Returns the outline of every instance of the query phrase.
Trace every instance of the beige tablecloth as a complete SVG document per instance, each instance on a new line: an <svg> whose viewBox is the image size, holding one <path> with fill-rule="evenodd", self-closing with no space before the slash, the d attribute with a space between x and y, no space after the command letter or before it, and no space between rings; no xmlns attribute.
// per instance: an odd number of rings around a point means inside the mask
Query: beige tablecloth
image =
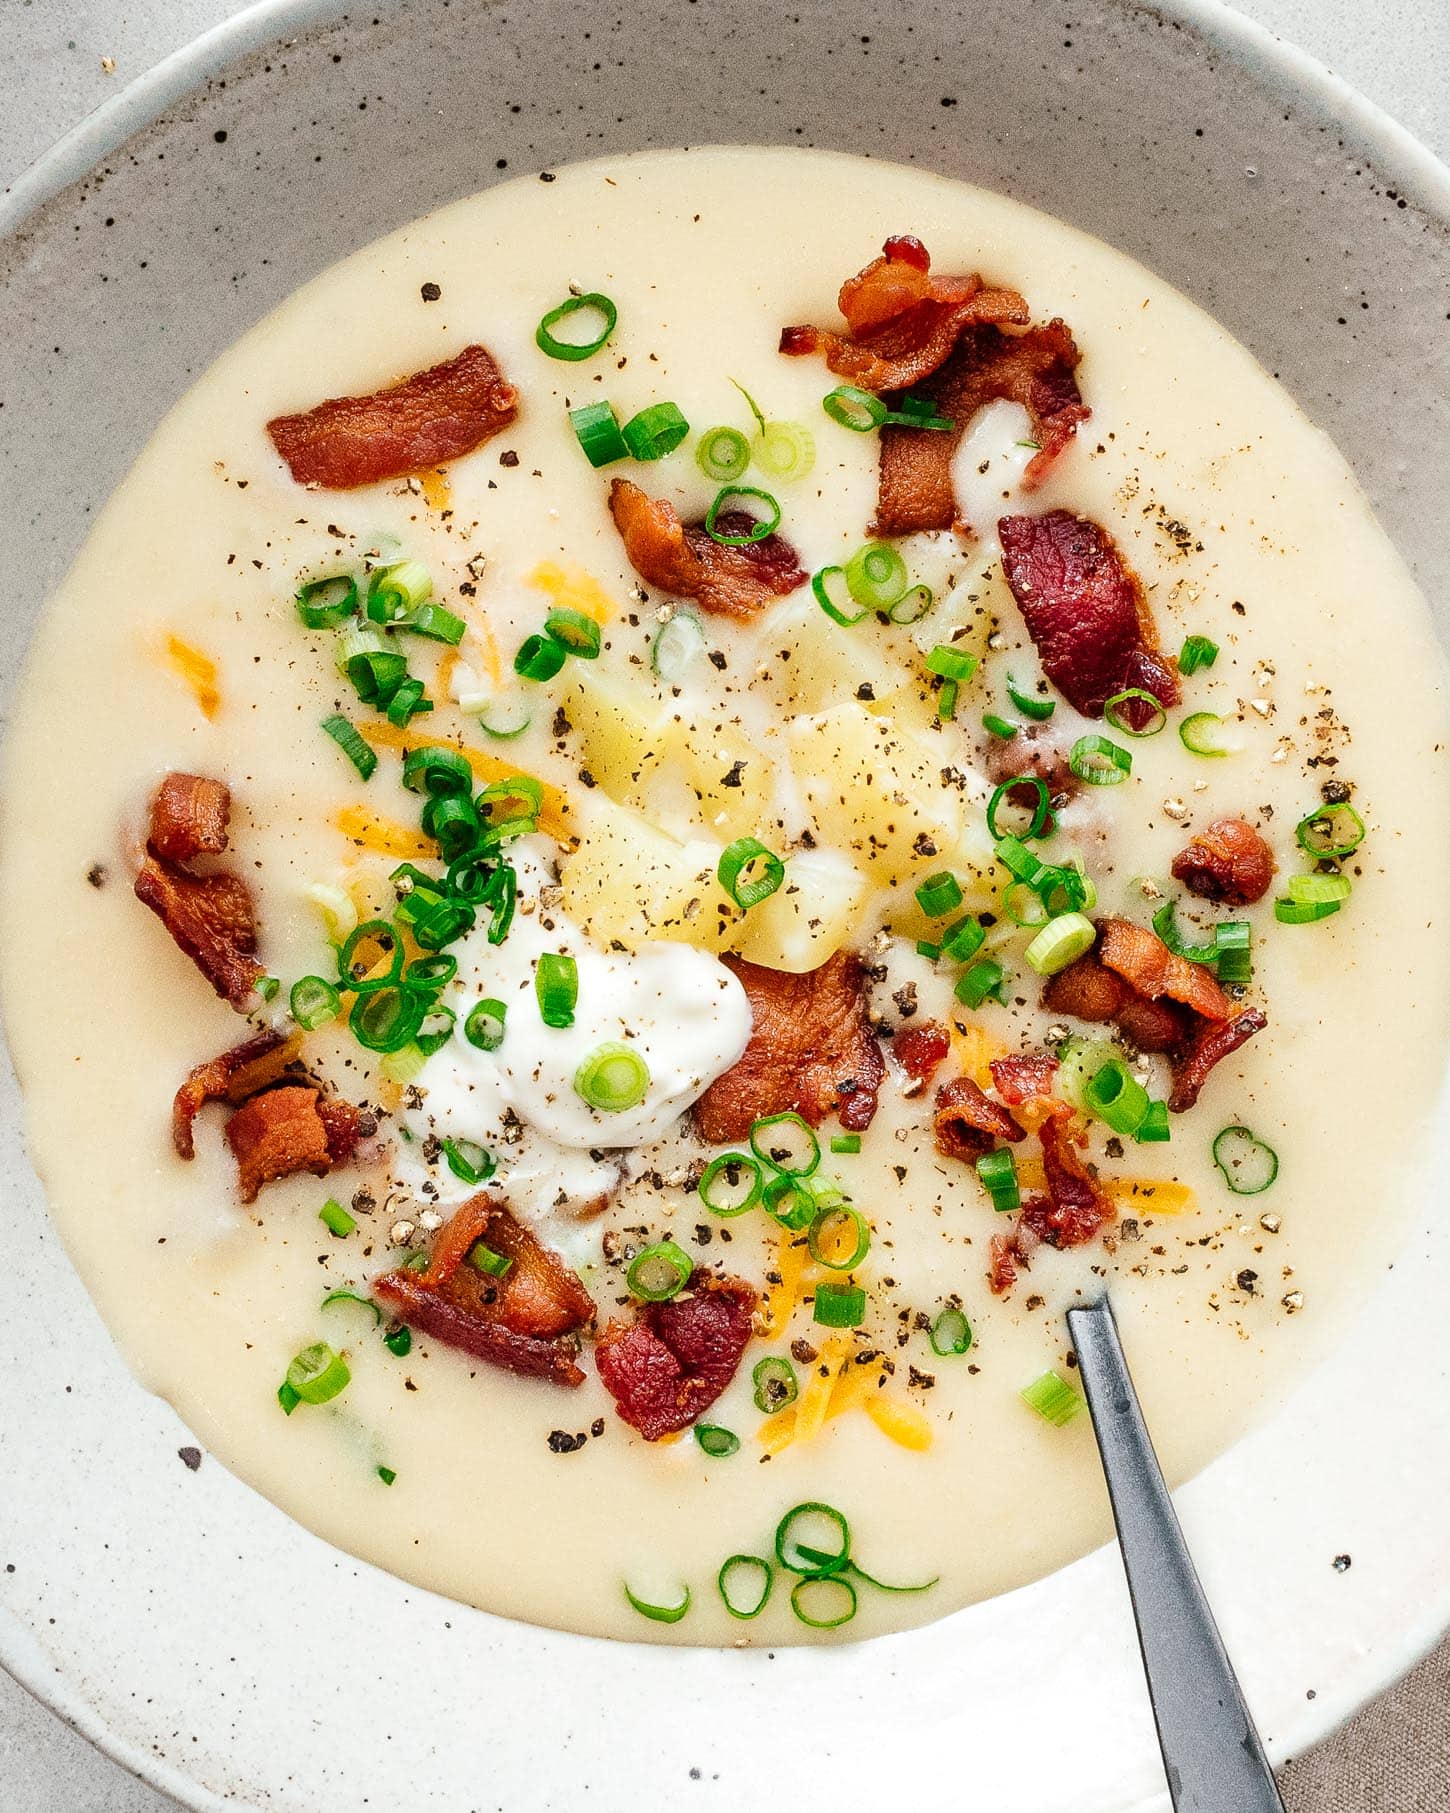
<svg viewBox="0 0 1450 1813"><path fill-rule="evenodd" d="M1450 1642L1450 1637L1391 1692L1370 1706L1341 1731L1282 1771L1281 1780L1289 1813L1450 1813Z"/></svg>

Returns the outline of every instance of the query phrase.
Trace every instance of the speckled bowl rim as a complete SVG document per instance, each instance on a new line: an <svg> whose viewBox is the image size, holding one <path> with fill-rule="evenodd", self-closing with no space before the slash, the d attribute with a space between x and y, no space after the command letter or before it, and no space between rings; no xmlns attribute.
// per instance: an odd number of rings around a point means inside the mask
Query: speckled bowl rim
<svg viewBox="0 0 1450 1813"><path fill-rule="evenodd" d="M347 0L258 0L252 5L173 52L102 104L37 158L0 196L0 236L14 232L48 201L84 176L126 141L236 61L266 46L345 19ZM1138 0L1109 0L1113 4L1191 28L1264 85L1315 102L1357 137L1374 167L1422 212L1450 229L1450 168L1398 122L1314 57L1218 0L1174 0L1168 4L1143 4ZM0 1606L0 1666L40 1701L131 1774L198 1813L229 1813L237 1804L115 1732L92 1705L80 1683L58 1674L37 1640L14 1615ZM1296 1723L1292 1747L1294 1754L1321 1740L1419 1660L1450 1626L1450 1577L1428 1585L1417 1617L1402 1628L1398 1645L1367 1654ZM1269 1741L1278 1762L1290 1747ZM1147 1802L1123 1813L1149 1813ZM1442 1131L1448 1118L1449 1101L1442 1103ZM1155 1794L1152 1813L1165 1803Z"/></svg>

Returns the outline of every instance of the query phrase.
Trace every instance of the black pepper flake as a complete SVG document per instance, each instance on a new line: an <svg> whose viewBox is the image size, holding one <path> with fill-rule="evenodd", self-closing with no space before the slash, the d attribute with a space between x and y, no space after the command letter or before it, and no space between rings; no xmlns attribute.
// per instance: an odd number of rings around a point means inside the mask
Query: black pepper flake
<svg viewBox="0 0 1450 1813"><path fill-rule="evenodd" d="M195 1472L199 1469L202 1459L202 1452L196 1446L184 1446L178 1449L178 1456L189 1471ZM1344 1558L1347 1566L1348 1557Z"/></svg>
<svg viewBox="0 0 1450 1813"><path fill-rule="evenodd" d="M106 885L108 878L108 872L104 864L97 862L92 865L87 872L86 879L92 887L99 890Z"/></svg>
<svg viewBox="0 0 1450 1813"><path fill-rule="evenodd" d="M442 294L440 286L436 282L428 281L422 284L420 290L421 299L425 302L431 302L439 300Z"/></svg>
<svg viewBox="0 0 1450 1813"><path fill-rule="evenodd" d="M737 759L729 772L721 777L720 786L736 789L742 787L742 778L746 765L745 760Z"/></svg>
<svg viewBox="0 0 1450 1813"><path fill-rule="evenodd" d="M590 1433L593 1437L598 1438L603 1436L605 1432L606 1424L604 1417L597 1417L591 1425Z"/></svg>
<svg viewBox="0 0 1450 1813"><path fill-rule="evenodd" d="M1341 1573L1348 1571L1352 1564L1352 1557L1347 1553L1341 1553L1335 1557L1332 1564L1336 1572Z"/></svg>
<svg viewBox="0 0 1450 1813"><path fill-rule="evenodd" d="M499 458L500 466L506 468L516 468L519 464L519 455L515 450L509 449L501 452Z"/></svg>
<svg viewBox="0 0 1450 1813"><path fill-rule="evenodd" d="M551 1451L557 1454L567 1454L575 1451L584 1444L587 1438L582 1434L576 1436L564 1430L556 1429L548 1437L548 1445Z"/></svg>
<svg viewBox="0 0 1450 1813"><path fill-rule="evenodd" d="M792 1342L790 1350L793 1358L800 1364L810 1364L818 1358L818 1351L806 1338L799 1337Z"/></svg>
<svg viewBox="0 0 1450 1813"><path fill-rule="evenodd" d="M727 659L723 650L716 649L710 651L708 657L712 665L719 671L724 671L727 666Z"/></svg>
<svg viewBox="0 0 1450 1813"><path fill-rule="evenodd" d="M1239 1289L1247 1294L1255 1294L1259 1274L1251 1268L1244 1268L1237 1273L1236 1281Z"/></svg>

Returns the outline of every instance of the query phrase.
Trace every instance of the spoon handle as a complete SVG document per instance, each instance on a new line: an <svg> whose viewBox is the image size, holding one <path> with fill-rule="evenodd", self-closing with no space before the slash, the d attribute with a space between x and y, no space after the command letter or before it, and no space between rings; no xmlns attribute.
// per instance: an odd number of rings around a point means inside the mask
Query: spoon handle
<svg viewBox="0 0 1450 1813"><path fill-rule="evenodd" d="M1260 1740L1195 1571L1145 1425L1107 1297L1095 1305L1071 1309L1067 1316L1108 1485L1168 1784L1176 1813L1284 1813L1284 1807Z"/></svg>

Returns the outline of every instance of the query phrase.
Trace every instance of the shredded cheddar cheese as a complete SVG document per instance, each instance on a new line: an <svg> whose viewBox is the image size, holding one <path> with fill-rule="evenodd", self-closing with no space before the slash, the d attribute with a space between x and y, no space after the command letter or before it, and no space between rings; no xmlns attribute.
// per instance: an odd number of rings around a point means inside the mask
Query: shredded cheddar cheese
<svg viewBox="0 0 1450 1813"><path fill-rule="evenodd" d="M1177 1181L1124 1176L1101 1179L1106 1192L1121 1212L1178 1215L1191 1212L1196 1208L1196 1196L1191 1188Z"/></svg>
<svg viewBox="0 0 1450 1813"><path fill-rule="evenodd" d="M446 646L439 660L436 676L435 689L440 698L451 698L454 673L459 661L458 649Z"/></svg>
<svg viewBox="0 0 1450 1813"><path fill-rule="evenodd" d="M418 474L422 496L430 508L443 512L451 507L451 485L446 472L442 469L434 468Z"/></svg>
<svg viewBox="0 0 1450 1813"><path fill-rule="evenodd" d="M218 668L214 660L174 634L168 634L166 641L166 654L173 667L190 688L204 716L209 720L214 718L220 704L220 692L217 684Z"/></svg>
<svg viewBox="0 0 1450 1813"><path fill-rule="evenodd" d="M817 1360L811 1363L811 1376L796 1405L793 1438L798 1441L810 1440L818 1433L825 1420L836 1382L849 1357L853 1345L849 1337L838 1335L824 1341Z"/></svg>
<svg viewBox="0 0 1450 1813"><path fill-rule="evenodd" d="M365 807L350 805L339 810L334 821L338 829L351 841L370 851L402 859L423 858L436 854L436 846L419 831L390 820Z"/></svg>
<svg viewBox="0 0 1450 1813"><path fill-rule="evenodd" d="M924 1412L907 1402L876 1393L864 1400L864 1409L878 1429L899 1445L913 1451L924 1452L933 1445L934 1435L929 1421Z"/></svg>
<svg viewBox="0 0 1450 1813"><path fill-rule="evenodd" d="M991 1060L1006 1055L1007 1046L993 1038L977 1025L968 1025L964 1028L954 1024L951 1029L951 1039L957 1060L965 1074L985 1090L994 1086L989 1066Z"/></svg>
<svg viewBox="0 0 1450 1813"><path fill-rule="evenodd" d="M528 583L547 594L557 607L578 610L602 625L615 615L617 607L601 584L583 568L574 566L562 567L553 561L545 561L536 566L528 576Z"/></svg>
<svg viewBox="0 0 1450 1813"><path fill-rule="evenodd" d="M778 1245L774 1270L781 1279L780 1284L767 1283L761 1308L757 1313L756 1329L761 1338L772 1339L782 1335L788 1326L798 1300L807 1258L805 1241L795 1239L788 1230L783 1230Z"/></svg>

